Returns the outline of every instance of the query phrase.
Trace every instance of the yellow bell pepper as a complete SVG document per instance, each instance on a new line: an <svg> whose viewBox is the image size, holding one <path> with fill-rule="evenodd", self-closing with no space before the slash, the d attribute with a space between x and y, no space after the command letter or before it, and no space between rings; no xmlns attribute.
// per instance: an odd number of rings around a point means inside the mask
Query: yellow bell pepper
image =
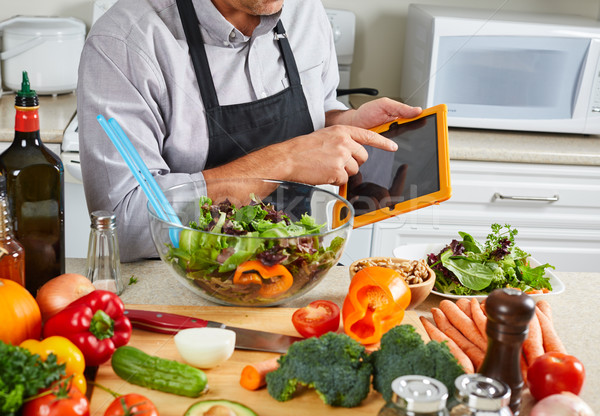
<svg viewBox="0 0 600 416"><path fill-rule="evenodd" d="M57 363L66 365L65 371L67 377L71 377L71 383L76 387L85 395L87 388L87 383L84 375L85 365L84 355L78 347L67 338L60 336L52 336L40 341L31 338L20 343L20 347L25 348L33 354L38 354L44 361L51 353L57 356Z"/></svg>

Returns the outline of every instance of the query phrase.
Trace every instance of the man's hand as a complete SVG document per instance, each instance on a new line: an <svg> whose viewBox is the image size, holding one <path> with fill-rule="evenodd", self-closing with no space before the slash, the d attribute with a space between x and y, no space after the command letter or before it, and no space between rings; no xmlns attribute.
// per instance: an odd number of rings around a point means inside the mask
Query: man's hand
<svg viewBox="0 0 600 416"><path fill-rule="evenodd" d="M367 152L363 145L368 145L390 151L397 151L397 145L392 141L374 132L356 127L339 125L324 128L312 133L294 138L259 150L220 167L204 171L205 178L224 176L255 177L295 181L314 185L321 184L341 185L347 182L349 176L356 174L360 165L367 160Z"/></svg>
<svg viewBox="0 0 600 416"><path fill-rule="evenodd" d="M300 182L315 185L324 184L341 185L347 182L349 176L355 175L368 156L367 151L363 146L367 145L389 151L397 151L397 145L392 141L367 129L401 118L412 118L418 116L422 111L420 107L414 107L386 98L382 98L364 104L358 110L331 111L326 114L326 127L317 131L260 149L223 166L203 171L204 178L219 177L247 177L277 179Z"/></svg>
<svg viewBox="0 0 600 416"><path fill-rule="evenodd" d="M419 107L413 107L397 101L387 98L382 98L365 103L356 110L338 111L331 111L326 114L326 126L342 124L369 129L394 120L398 118L412 118L418 116L423 110Z"/></svg>

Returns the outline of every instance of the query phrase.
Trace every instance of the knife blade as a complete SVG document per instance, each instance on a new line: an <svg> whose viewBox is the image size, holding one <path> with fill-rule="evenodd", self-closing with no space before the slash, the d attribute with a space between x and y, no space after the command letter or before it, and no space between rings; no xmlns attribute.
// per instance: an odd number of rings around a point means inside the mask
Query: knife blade
<svg viewBox="0 0 600 416"><path fill-rule="evenodd" d="M175 334L182 329L211 327L228 329L236 332L236 348L240 349L281 353L286 353L290 345L295 342L304 338L262 331L228 326L222 323L202 319L183 315L155 311L126 309L124 313L128 318L134 328L165 334Z"/></svg>

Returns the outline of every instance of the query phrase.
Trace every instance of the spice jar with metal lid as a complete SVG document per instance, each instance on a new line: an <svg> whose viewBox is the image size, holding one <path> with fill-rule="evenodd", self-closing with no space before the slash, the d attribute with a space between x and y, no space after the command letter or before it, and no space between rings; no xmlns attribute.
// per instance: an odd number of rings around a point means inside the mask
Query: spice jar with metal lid
<svg viewBox="0 0 600 416"><path fill-rule="evenodd" d="M97 289L108 290L117 294L121 294L124 288L121 278L120 269L120 259L115 219L115 215L111 212L101 210L92 212L91 217L91 227L89 239L87 262L87 276Z"/></svg>
<svg viewBox="0 0 600 416"><path fill-rule="evenodd" d="M407 375L395 379L392 383L392 400L379 410L378 416L448 416L448 412L446 408L446 402L448 398L448 391L445 385L441 382L432 378L420 375Z"/></svg>
<svg viewBox="0 0 600 416"><path fill-rule="evenodd" d="M455 401L450 412L450 416L511 416L513 414L509 407L511 392L510 387L505 383L495 379L479 374L465 374L458 377L455 381Z"/></svg>

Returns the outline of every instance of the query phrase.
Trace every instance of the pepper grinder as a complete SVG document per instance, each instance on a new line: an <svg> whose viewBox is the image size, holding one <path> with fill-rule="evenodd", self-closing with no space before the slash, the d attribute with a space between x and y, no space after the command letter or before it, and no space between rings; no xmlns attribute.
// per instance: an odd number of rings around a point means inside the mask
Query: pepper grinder
<svg viewBox="0 0 600 416"><path fill-rule="evenodd" d="M518 415L521 402L521 395L524 384L520 368L520 359L522 344L528 333L528 325L535 312L535 301L529 296L520 290L508 288L494 290L486 299L485 306L488 319L486 329L488 340L488 346L484 360L478 372L488 377L502 381L510 387L511 393L509 406L514 415Z"/></svg>
<svg viewBox="0 0 600 416"><path fill-rule="evenodd" d="M91 217L91 225L88 248L87 265L87 276L94 285L96 289L107 290L120 295L124 289L120 273L120 260L115 220L115 216L112 212L100 210L92 212Z"/></svg>

